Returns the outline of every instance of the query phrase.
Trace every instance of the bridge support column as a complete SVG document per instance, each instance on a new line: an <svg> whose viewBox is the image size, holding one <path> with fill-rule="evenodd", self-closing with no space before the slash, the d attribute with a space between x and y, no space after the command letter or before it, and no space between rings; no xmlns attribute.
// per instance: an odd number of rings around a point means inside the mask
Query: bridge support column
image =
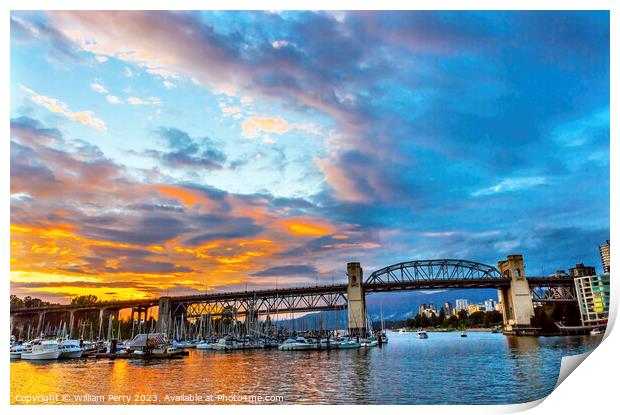
<svg viewBox="0 0 620 415"><path fill-rule="evenodd" d="M348 313L348 328L350 336L359 336L364 337L366 334L366 317L365 296L363 288L363 270L358 262L347 263L348 286L347 289Z"/></svg>
<svg viewBox="0 0 620 415"><path fill-rule="evenodd" d="M501 288L498 293L499 299L502 304L502 310L504 326L504 330L509 333L516 334L532 334L531 319L534 314L533 304L530 292L530 288L525 273L525 268L522 255L509 255L506 260L498 262L498 269L503 276L510 278L510 286L505 288Z"/></svg>
<svg viewBox="0 0 620 415"><path fill-rule="evenodd" d="M161 297L159 300L158 310L157 325L157 332L162 333L169 334L170 328L171 310L170 308L171 304L170 297Z"/></svg>

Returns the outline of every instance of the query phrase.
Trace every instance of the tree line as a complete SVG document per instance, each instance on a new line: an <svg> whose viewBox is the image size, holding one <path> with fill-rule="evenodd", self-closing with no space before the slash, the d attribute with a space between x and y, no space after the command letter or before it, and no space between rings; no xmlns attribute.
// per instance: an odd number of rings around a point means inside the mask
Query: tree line
<svg viewBox="0 0 620 415"><path fill-rule="evenodd" d="M441 309L438 315L431 313L430 317L425 314L421 315L419 313L413 318L407 319L405 322L406 326L412 328L439 327L449 329L457 329L467 327L483 327L488 328L502 323L502 314L498 311L477 311L468 315L467 311L463 310L459 311L458 315L446 316L445 311Z"/></svg>
<svg viewBox="0 0 620 415"><path fill-rule="evenodd" d="M33 308L52 305L61 305L57 303L52 303L41 299L28 296L21 298L16 295L10 294L10 307L15 309L20 308ZM82 295L80 296L73 297L70 304L73 305L89 305L98 303L100 301L97 296L93 295Z"/></svg>

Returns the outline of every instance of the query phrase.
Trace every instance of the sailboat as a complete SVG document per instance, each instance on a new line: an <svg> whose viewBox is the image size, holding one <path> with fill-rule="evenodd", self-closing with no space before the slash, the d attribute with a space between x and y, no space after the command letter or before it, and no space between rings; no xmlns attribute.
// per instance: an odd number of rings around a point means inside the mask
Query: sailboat
<svg viewBox="0 0 620 415"><path fill-rule="evenodd" d="M388 343L388 339L387 335L385 331L384 318L383 319L382 305L381 307L381 324L380 339L382 344L386 344Z"/></svg>
<svg viewBox="0 0 620 415"><path fill-rule="evenodd" d="M467 334L465 326L462 326L462 330L460 334L460 337L465 338L463 337L467 337Z"/></svg>
<svg viewBox="0 0 620 415"><path fill-rule="evenodd" d="M372 326L368 317L367 316L366 323L366 332L370 334L366 338L360 339L360 346L363 347L373 347L378 345L378 341L374 336L372 332Z"/></svg>

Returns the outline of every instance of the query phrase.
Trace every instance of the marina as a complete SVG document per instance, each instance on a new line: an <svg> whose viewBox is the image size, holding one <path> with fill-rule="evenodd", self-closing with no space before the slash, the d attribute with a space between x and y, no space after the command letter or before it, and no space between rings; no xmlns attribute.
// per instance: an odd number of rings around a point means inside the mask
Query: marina
<svg viewBox="0 0 620 415"><path fill-rule="evenodd" d="M64 393L71 395L156 394L162 404L166 395L194 394L231 395L270 395L274 393L283 396L283 403L426 404L440 403L455 404L473 402L491 404L523 402L543 397L553 390L559 370L561 357L591 351L600 341L602 336L535 337L516 337L487 332L472 332L463 340L458 332L428 333L428 339L419 340L414 332L399 333L388 331L389 343L382 346L347 350L330 349L299 351L279 351L275 348L227 351L188 349L185 357L170 360L86 358L45 361L12 360L11 365L11 402L16 403L16 396ZM466 395L445 392L456 388L467 391Z"/></svg>

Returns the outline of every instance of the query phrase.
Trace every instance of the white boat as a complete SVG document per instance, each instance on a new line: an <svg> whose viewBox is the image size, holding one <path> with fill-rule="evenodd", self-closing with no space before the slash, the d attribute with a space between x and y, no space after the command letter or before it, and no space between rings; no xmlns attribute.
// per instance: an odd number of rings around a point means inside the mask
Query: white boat
<svg viewBox="0 0 620 415"><path fill-rule="evenodd" d="M403 334L406 333L406 329L404 328L402 328L398 330L399 334Z"/></svg>
<svg viewBox="0 0 620 415"><path fill-rule="evenodd" d="M387 344L389 339L388 338L386 333L385 332L381 332L380 337L381 335L381 340L382 344Z"/></svg>
<svg viewBox="0 0 620 415"><path fill-rule="evenodd" d="M337 348L340 349L355 349L360 348L360 343L354 341L349 339L344 339L336 343Z"/></svg>
<svg viewBox="0 0 620 415"><path fill-rule="evenodd" d="M73 340L67 339L60 342L60 349L61 353L60 358L77 359L81 358L84 350L80 346L80 340Z"/></svg>
<svg viewBox="0 0 620 415"><path fill-rule="evenodd" d="M241 348L241 344L236 340L231 337L227 337L223 338L220 338L217 342L212 345L212 349L221 351L224 350L237 350Z"/></svg>
<svg viewBox="0 0 620 415"><path fill-rule="evenodd" d="M195 348L196 346L196 344L189 341L182 341L178 342L173 342L173 343L177 348L182 349L191 348Z"/></svg>
<svg viewBox="0 0 620 415"><path fill-rule="evenodd" d="M594 336L597 335L603 335L605 331L598 328L594 328L596 329L591 330L590 335Z"/></svg>
<svg viewBox="0 0 620 415"><path fill-rule="evenodd" d="M373 347L378 345L378 341L377 339L373 337L368 337L370 338L361 339L360 342L360 346L363 347Z"/></svg>
<svg viewBox="0 0 620 415"><path fill-rule="evenodd" d="M422 339L427 339L428 337L428 336L427 332L423 330L420 330L416 332L416 334L417 338Z"/></svg>
<svg viewBox="0 0 620 415"><path fill-rule="evenodd" d="M21 344L16 344L10 347L10 358L13 359L20 359L22 354L22 353L27 352L28 348L28 346Z"/></svg>
<svg viewBox="0 0 620 415"><path fill-rule="evenodd" d="M33 344L32 349L28 352L23 352L21 355L21 359L26 360L55 360L59 358L61 354L61 351L58 342L54 340L43 340Z"/></svg>
<svg viewBox="0 0 620 415"><path fill-rule="evenodd" d="M318 345L309 343L304 337L299 337L295 338L290 338L284 341L278 348L278 350L283 351L303 350L307 350L316 349Z"/></svg>
<svg viewBox="0 0 620 415"><path fill-rule="evenodd" d="M205 341L202 341L196 344L196 349L205 350L211 349L213 344Z"/></svg>

